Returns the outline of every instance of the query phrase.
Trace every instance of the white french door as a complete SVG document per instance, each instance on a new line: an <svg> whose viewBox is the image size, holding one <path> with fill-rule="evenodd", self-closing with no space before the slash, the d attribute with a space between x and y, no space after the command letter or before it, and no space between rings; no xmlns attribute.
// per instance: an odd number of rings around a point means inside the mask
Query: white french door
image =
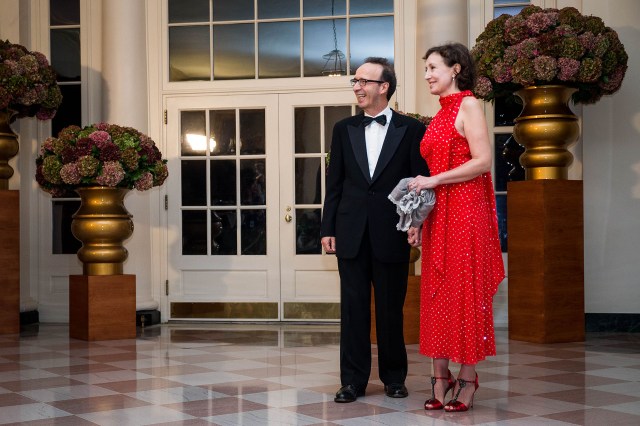
<svg viewBox="0 0 640 426"><path fill-rule="evenodd" d="M280 136L281 204L281 215L292 221L281 228L281 297L283 309L283 320L339 320L339 303L340 299L339 280L335 255L328 255L322 252L319 235L322 204L324 199L326 168L326 156L330 149L333 125L342 118L352 115L354 96L352 90L329 93L302 93L281 95L279 105Z"/></svg>
<svg viewBox="0 0 640 426"><path fill-rule="evenodd" d="M182 319L252 321L339 320L339 287L335 256L322 253L319 241L319 231L326 170L325 157L330 147L331 131L335 122L353 113L353 93L349 90L332 93L185 96L167 97L167 154L170 177L168 181L168 277L165 307L169 321Z"/></svg>

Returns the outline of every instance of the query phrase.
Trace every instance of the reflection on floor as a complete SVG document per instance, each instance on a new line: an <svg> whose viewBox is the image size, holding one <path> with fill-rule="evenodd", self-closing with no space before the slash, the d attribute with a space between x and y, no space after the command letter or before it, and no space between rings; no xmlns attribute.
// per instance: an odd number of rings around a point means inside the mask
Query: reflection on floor
<svg viewBox="0 0 640 426"><path fill-rule="evenodd" d="M154 424L181 425L466 425L640 425L640 334L588 333L586 342L546 345L509 341L505 330L497 330L498 356L479 364L480 388L476 395L474 408L466 413L425 412L421 406L430 393L430 360L418 354L417 345L409 345L410 368L407 384L411 395L405 400L385 397L375 369L372 374L366 396L351 404L335 404L332 397L338 386L339 331L336 325L166 324L140 330L136 340L85 342L68 338L68 327L61 325L41 325L18 335L0 336L0 424L59 425L132 425Z"/></svg>

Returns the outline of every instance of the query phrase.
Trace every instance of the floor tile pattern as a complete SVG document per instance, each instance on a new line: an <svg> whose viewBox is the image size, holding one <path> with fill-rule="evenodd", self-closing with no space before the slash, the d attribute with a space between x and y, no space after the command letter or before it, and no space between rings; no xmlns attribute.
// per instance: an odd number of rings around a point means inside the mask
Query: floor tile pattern
<svg viewBox="0 0 640 426"><path fill-rule="evenodd" d="M553 425L640 425L640 333L588 333L585 342L543 345L508 340L506 330L497 329L497 355L478 365L480 384L472 410L465 413L425 412L421 407L430 394L430 360L418 353L417 345L409 345L408 399L393 399L385 396L374 365L366 396L351 404L335 404L332 397L338 387L339 331L337 325L165 324L139 329L137 339L89 342L71 339L66 325L42 325L25 328L20 335L0 335L0 424L45 425L306 425L432 425Z"/></svg>

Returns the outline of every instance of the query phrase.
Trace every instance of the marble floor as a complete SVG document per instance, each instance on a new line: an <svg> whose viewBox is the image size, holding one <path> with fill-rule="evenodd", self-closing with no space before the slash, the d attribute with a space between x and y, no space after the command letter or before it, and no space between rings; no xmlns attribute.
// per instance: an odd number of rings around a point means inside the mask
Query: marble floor
<svg viewBox="0 0 640 426"><path fill-rule="evenodd" d="M430 360L420 355L416 345L409 345L409 398L392 399L385 396L374 368L366 396L351 404L335 404L332 396L339 386L338 363L339 332L336 325L166 324L139 329L137 339L91 342L69 339L67 325L41 325L24 329L20 335L0 336L0 424L51 425L315 425L615 425L640 425L640 334L590 333L584 343L541 345L507 340L507 330L497 330L498 355L480 364L478 369L480 384L473 409L465 413L425 412L421 406L430 393Z"/></svg>

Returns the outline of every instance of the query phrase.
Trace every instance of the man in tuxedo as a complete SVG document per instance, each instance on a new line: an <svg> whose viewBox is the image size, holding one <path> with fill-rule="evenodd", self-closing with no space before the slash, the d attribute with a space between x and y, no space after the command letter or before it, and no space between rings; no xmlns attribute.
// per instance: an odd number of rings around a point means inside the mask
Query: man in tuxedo
<svg viewBox="0 0 640 426"><path fill-rule="evenodd" d="M426 127L419 121L391 110L388 103L396 88L396 77L392 65L384 58L367 58L351 81L358 106L365 112L342 120L334 125L321 229L322 245L326 253L336 253L341 284L341 324L340 359L341 387L334 398L334 402L351 402L364 395L371 371L370 310L372 283L374 289L379 372L387 397L402 398L408 396L405 380L407 373L407 357L403 334L403 306L406 295L410 247L405 233L395 229L399 219L395 206L387 197L402 178L419 175L429 175L426 163L419 153L419 146Z"/></svg>

